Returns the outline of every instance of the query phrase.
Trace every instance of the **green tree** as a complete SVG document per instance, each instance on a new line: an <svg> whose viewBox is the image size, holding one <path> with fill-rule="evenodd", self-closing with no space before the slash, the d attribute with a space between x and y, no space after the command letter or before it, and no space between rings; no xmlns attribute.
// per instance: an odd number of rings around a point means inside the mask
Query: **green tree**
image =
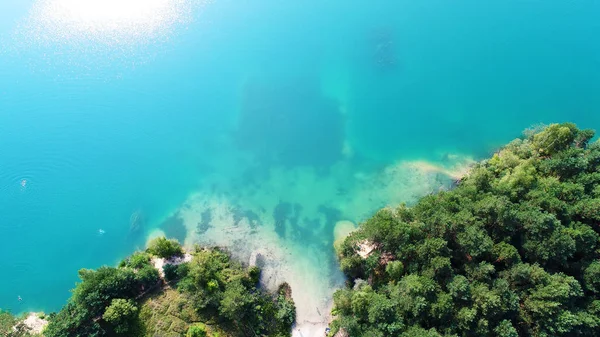
<svg viewBox="0 0 600 337"><path fill-rule="evenodd" d="M106 321L113 327L114 331L118 334L124 334L128 332L137 316L138 309L133 301L119 298L112 300L110 306L107 307L102 317Z"/></svg>
<svg viewBox="0 0 600 337"><path fill-rule="evenodd" d="M563 124L552 124L537 134L533 135L532 144L534 149L538 150L541 155L551 155L566 149L575 141L578 131L574 124L570 123L565 123Z"/></svg>
<svg viewBox="0 0 600 337"><path fill-rule="evenodd" d="M141 291L145 292L146 291L157 285L160 280L160 276L158 270L151 266L146 266L141 269L135 274L135 279L137 282Z"/></svg>
<svg viewBox="0 0 600 337"><path fill-rule="evenodd" d="M495 336L500 337L517 337L519 336L517 331L509 320L504 320L500 322L500 323L494 330Z"/></svg>
<svg viewBox="0 0 600 337"><path fill-rule="evenodd" d="M172 281L177 279L177 265L171 264L166 264L163 266L163 270L165 277L165 279L168 281Z"/></svg>
<svg viewBox="0 0 600 337"><path fill-rule="evenodd" d="M201 323L197 323L192 325L188 328L187 334L186 332L186 337L204 337L208 336L207 330L205 325Z"/></svg>
<svg viewBox="0 0 600 337"><path fill-rule="evenodd" d="M392 261L386 265L386 271L389 276L392 280L400 280L404 271L404 267L401 261Z"/></svg>
<svg viewBox="0 0 600 337"><path fill-rule="evenodd" d="M128 267L136 269L140 269L147 266L150 266L150 261L151 257L148 253L144 252L136 252L129 257L125 259L120 263L119 267Z"/></svg>
<svg viewBox="0 0 600 337"><path fill-rule="evenodd" d="M584 281L586 289L592 292L596 293L600 293L600 261L594 261L585 269L584 274Z"/></svg>
<svg viewBox="0 0 600 337"><path fill-rule="evenodd" d="M164 237L157 237L148 243L147 251L151 254L155 255L162 258L170 258L176 256L183 256L184 252L181 246L177 241L173 239L169 240Z"/></svg>

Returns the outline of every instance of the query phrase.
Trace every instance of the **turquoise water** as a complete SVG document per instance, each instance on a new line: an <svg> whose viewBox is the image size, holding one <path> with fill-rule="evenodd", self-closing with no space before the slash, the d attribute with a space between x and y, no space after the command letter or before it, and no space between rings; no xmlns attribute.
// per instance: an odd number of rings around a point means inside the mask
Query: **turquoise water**
<svg viewBox="0 0 600 337"><path fill-rule="evenodd" d="M289 256L303 260L302 270L331 287L340 284L332 249L334 223L340 220L359 221L379 207L415 198L448 185L452 179L438 170L424 169L423 162L450 169L486 155L533 124L572 120L583 127L600 128L600 21L600 3L593 1L298 1L161 1L170 11L149 12L156 17L136 18L131 25L97 16L90 25L47 12L48 4L70 2L66 0L40 1L1 1L0 6L0 254L0 307L16 311L58 309L68 297L79 269L114 263L145 243L147 236L156 228L187 242L203 242L254 247L261 239L287 248ZM146 2L129 1L142 12Z"/></svg>

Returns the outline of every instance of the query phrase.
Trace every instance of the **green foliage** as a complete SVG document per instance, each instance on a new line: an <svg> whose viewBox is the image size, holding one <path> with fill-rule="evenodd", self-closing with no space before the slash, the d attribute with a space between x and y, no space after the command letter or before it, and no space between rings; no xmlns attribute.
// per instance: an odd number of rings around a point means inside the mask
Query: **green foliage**
<svg viewBox="0 0 600 337"><path fill-rule="evenodd" d="M152 293L141 301L140 306L139 317L142 327L143 334L138 335L143 337L164 336L184 336L189 326L196 322L204 321L193 307L193 303L188 295L180 292L174 289L166 288Z"/></svg>
<svg viewBox="0 0 600 337"><path fill-rule="evenodd" d="M112 299L110 306L107 307L102 317L105 321L112 325L114 331L118 334L123 334L127 333L135 320L137 316L138 309L133 301L119 298L120 299Z"/></svg>
<svg viewBox="0 0 600 337"><path fill-rule="evenodd" d="M177 279L177 265L171 264L166 264L163 266L163 270L165 277L165 279L168 281L172 281Z"/></svg>
<svg viewBox="0 0 600 337"><path fill-rule="evenodd" d="M44 332L44 337L96 337L105 336L106 332L100 325L99 321L93 316L85 305L79 305L69 301L58 313L50 316L50 321Z"/></svg>
<svg viewBox="0 0 600 337"><path fill-rule="evenodd" d="M574 124L568 123L562 124L553 124L533 136L532 143L533 148L543 155L551 155L568 148L574 141L577 136L578 130Z"/></svg>
<svg viewBox="0 0 600 337"><path fill-rule="evenodd" d="M600 143L588 144L594 133L589 130L578 130L572 123L551 125L509 144L490 159L479 164L453 190L424 197L412 207L387 208L379 211L364 223L339 246L340 264L354 288L338 290L334 295L332 331L344 331L351 336L540 336L599 336L600 330ZM367 242L377 248L366 260L358 255L359 245Z"/></svg>
<svg viewBox="0 0 600 337"><path fill-rule="evenodd" d="M79 276L82 282L77 285L66 306L59 312L51 317L50 323L45 332L45 337L96 336L104 336L115 328L112 325L101 318L114 299L133 299L146 290L152 284L156 284L158 275L153 267L145 267L137 272L130 268L101 267L96 270L83 269L79 271Z"/></svg>
<svg viewBox="0 0 600 337"><path fill-rule="evenodd" d="M276 309L275 320L278 326L280 326L279 331L281 334L285 334L289 333L289 328L295 323L296 319L296 308L294 303L292 299L284 294L280 294L277 298L276 303Z"/></svg>
<svg viewBox="0 0 600 337"><path fill-rule="evenodd" d="M188 328L187 334L186 332L186 337L204 337L208 336L205 325L201 323L197 323L192 325Z"/></svg>
<svg viewBox="0 0 600 337"><path fill-rule="evenodd" d="M584 282L586 289L597 294L600 293L600 261L594 261L585 269L584 274Z"/></svg>
<svg viewBox="0 0 600 337"><path fill-rule="evenodd" d="M151 266L150 259L151 261L151 257L148 253L144 252L136 252L129 257L123 260L119 265L120 268L127 267L137 269L141 269L148 266Z"/></svg>
<svg viewBox="0 0 600 337"><path fill-rule="evenodd" d="M295 307L289 297L280 293L275 298L257 288L257 281L261 271L257 268L244 269L239 263L232 261L226 253L218 250L197 250L188 266L187 275L178 282L178 289L191 297L196 310L201 313L215 316L222 320L226 321L229 326L238 333L246 335L288 335L295 320Z"/></svg>
<svg viewBox="0 0 600 337"><path fill-rule="evenodd" d="M390 278L390 279L395 280L399 280L402 276L404 271L404 267L401 261L392 261L386 265L386 271Z"/></svg>
<svg viewBox="0 0 600 337"><path fill-rule="evenodd" d="M50 315L50 323L45 332L46 337L161 336L215 336L248 336L252 335L271 336L288 336L295 319L295 306L289 295L291 291L288 286L282 286L285 290L273 295L257 288L260 269L255 267L247 269L230 259L229 255L219 250L205 250L198 248L190 262L177 265L166 264L163 270L173 289L161 281L158 271L149 262L150 254L169 256L175 251L181 251L181 247L168 240L159 238L153 242L147 252L138 252L121 262L119 268L101 267L96 270L81 269L79 273L82 282L77 284L69 301L58 313ZM0 312L0 319L8 322L8 316ZM199 323L211 322L210 328Z"/></svg>
<svg viewBox="0 0 600 337"><path fill-rule="evenodd" d="M0 336L9 336L9 335L12 331L13 326L15 326L17 322L17 319L11 313L6 311L0 310Z"/></svg>
<svg viewBox="0 0 600 337"><path fill-rule="evenodd" d="M147 252L153 255L163 258L170 258L176 256L183 256L184 252L181 246L177 241L173 239L169 240L164 237L158 237L148 242Z"/></svg>
<svg viewBox="0 0 600 337"><path fill-rule="evenodd" d="M158 270L151 266L146 266L136 272L135 279L138 283L142 291L148 291L153 287L157 285L160 280L160 276Z"/></svg>
<svg viewBox="0 0 600 337"><path fill-rule="evenodd" d="M189 272L189 267L188 263L182 263L177 265L171 264L166 264L163 266L163 270L165 277L165 279L169 282L174 282L180 280L186 276Z"/></svg>

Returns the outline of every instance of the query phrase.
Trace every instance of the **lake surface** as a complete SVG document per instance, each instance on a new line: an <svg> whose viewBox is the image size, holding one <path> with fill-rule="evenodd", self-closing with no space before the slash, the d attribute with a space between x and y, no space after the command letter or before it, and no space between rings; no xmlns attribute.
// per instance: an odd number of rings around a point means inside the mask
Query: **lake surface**
<svg viewBox="0 0 600 337"><path fill-rule="evenodd" d="M343 220L358 223L382 206L414 202L419 196L446 188L472 160L485 157L526 128L541 123L572 121L584 128L600 128L600 3L596 1L383 1L301 1L74 0L6 1L0 2L0 271L0 307L16 312L59 309L77 280L77 269L112 265L144 244L149 236L161 232L189 244L199 243L228 246L237 257L260 262L268 273L268 286L287 279L299 297L299 320L318 321L335 287L343 283L332 248L335 224Z"/></svg>

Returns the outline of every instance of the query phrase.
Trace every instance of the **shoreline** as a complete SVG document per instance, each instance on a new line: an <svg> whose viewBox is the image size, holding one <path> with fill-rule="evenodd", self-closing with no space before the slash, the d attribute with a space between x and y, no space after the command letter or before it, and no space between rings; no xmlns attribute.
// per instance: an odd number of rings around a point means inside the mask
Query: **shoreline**
<svg viewBox="0 0 600 337"><path fill-rule="evenodd" d="M34 335L41 335L42 332L49 323L49 321L42 317L46 316L44 312L27 312L21 317L25 317L17 321L16 325L11 328L15 332L25 332Z"/></svg>

